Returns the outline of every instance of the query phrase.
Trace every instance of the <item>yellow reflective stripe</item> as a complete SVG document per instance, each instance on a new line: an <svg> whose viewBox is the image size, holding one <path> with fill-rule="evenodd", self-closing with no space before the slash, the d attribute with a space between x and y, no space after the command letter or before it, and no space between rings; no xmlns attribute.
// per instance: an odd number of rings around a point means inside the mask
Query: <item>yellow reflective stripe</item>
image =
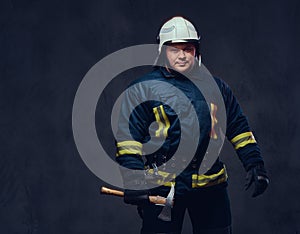
<svg viewBox="0 0 300 234"><path fill-rule="evenodd" d="M157 183L158 185L162 185L167 187L171 187L173 183L174 187L176 184L175 182L170 182L172 181L167 182L159 181Z"/></svg>
<svg viewBox="0 0 300 234"><path fill-rule="evenodd" d="M241 143L235 146L235 148L236 150L245 146L248 144L253 143L257 143L255 139L250 139L246 141L244 141Z"/></svg>
<svg viewBox="0 0 300 234"><path fill-rule="evenodd" d="M214 181L210 181L209 183L192 183L192 188L203 187L208 187L222 183L226 181L227 181L228 176L227 178L227 176L225 177L226 176L222 177Z"/></svg>
<svg viewBox="0 0 300 234"><path fill-rule="evenodd" d="M172 178L174 179L176 176L176 174L172 174L167 172L162 171L158 171L158 174L161 176L165 178L169 178L167 177ZM153 169L149 169L147 172L150 174L154 174L154 173Z"/></svg>
<svg viewBox="0 0 300 234"><path fill-rule="evenodd" d="M218 173L210 175L206 175L204 174L198 175L198 180L211 180L216 178L216 177L225 173L225 168L222 168Z"/></svg>
<svg viewBox="0 0 300 234"><path fill-rule="evenodd" d="M139 150L133 149L125 149L123 150L119 150L117 154L117 156L120 156L126 154L137 154L141 155L143 153Z"/></svg>
<svg viewBox="0 0 300 234"><path fill-rule="evenodd" d="M211 129L210 136L212 139L216 139L218 138L217 134L215 130L215 126L218 122L217 117L216 119L217 105L213 104L215 103L210 103L211 111Z"/></svg>
<svg viewBox="0 0 300 234"><path fill-rule="evenodd" d="M252 143L256 143L256 141L253 134L251 133L253 132L247 132L240 134L235 137L231 140L231 142L234 146L235 150L236 150L245 146L248 144Z"/></svg>
<svg viewBox="0 0 300 234"><path fill-rule="evenodd" d="M167 182L162 185L164 186L171 187L173 183L175 186L175 182Z"/></svg>
<svg viewBox="0 0 300 234"><path fill-rule="evenodd" d="M241 134L240 134L236 136L232 139L231 140L232 143L234 143L241 139L245 137L253 136L252 132L246 132Z"/></svg>
<svg viewBox="0 0 300 234"><path fill-rule="evenodd" d="M161 185L169 187L173 186L171 185L174 184L175 186L175 182L170 181L166 182L164 181L166 180L161 180L159 179L155 181L155 184L160 185L161 187Z"/></svg>
<svg viewBox="0 0 300 234"><path fill-rule="evenodd" d="M153 108L153 112L155 116L156 121L158 124L158 130L155 131L155 135L156 137L160 137L161 136L161 132L165 137L167 137L169 126L170 128L170 123L166 114L164 110L163 105L159 105L161 106L155 107Z"/></svg>
<svg viewBox="0 0 300 234"><path fill-rule="evenodd" d="M168 130L170 126L170 123L166 114L162 105L160 107L162 115L164 119L165 123L165 127L163 131L165 137L167 137L168 133Z"/></svg>
<svg viewBox="0 0 300 234"><path fill-rule="evenodd" d="M158 124L158 130L156 130L155 135L157 137L161 136L160 135L161 130L162 132L163 127L163 123L161 122L158 110L158 107L154 107L156 108L153 108L153 110L155 117L156 121Z"/></svg>
<svg viewBox="0 0 300 234"><path fill-rule="evenodd" d="M136 146L140 146L142 149L142 143L141 143L137 141L121 141L123 142L118 142L117 145L117 147L128 146L132 146L132 145Z"/></svg>
<svg viewBox="0 0 300 234"><path fill-rule="evenodd" d="M175 182L173 181L176 177L176 174L172 173L173 174L166 172L162 171L158 171L158 176L160 176L160 180L158 177L158 179L154 179L153 182L154 183L158 185L162 185L164 186L171 187L172 183L175 184ZM147 173L151 174L155 174L154 173L153 169L149 169L147 172ZM166 182L165 182L166 180L170 180Z"/></svg>
<svg viewBox="0 0 300 234"><path fill-rule="evenodd" d="M227 181L228 176L226 171L225 166L218 172L218 173L210 175L206 175L202 174L202 175L193 174L192 177L192 188L201 187L206 187L214 185Z"/></svg>
<svg viewBox="0 0 300 234"><path fill-rule="evenodd" d="M125 154L135 154L142 155L142 143L135 141L124 141L122 142L118 142L117 145L117 151L116 155L117 157Z"/></svg>

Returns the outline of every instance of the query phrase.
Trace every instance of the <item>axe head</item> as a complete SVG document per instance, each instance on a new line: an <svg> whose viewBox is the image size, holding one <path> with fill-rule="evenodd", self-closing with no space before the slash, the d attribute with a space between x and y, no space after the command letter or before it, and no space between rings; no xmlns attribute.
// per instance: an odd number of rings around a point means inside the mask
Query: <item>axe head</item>
<svg viewBox="0 0 300 234"><path fill-rule="evenodd" d="M166 202L161 212L158 217L160 219L164 221L171 221L171 213L173 205L173 201L175 190L174 185L172 182L170 191L166 199Z"/></svg>

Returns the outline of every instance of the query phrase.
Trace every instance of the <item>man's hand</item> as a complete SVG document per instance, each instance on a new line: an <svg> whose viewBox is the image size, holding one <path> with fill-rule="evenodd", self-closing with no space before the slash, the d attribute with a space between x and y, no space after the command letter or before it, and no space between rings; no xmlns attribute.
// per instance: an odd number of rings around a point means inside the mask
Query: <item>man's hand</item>
<svg viewBox="0 0 300 234"><path fill-rule="evenodd" d="M265 169L263 164L259 164L251 166L250 166L248 170L247 171L247 175L246 179L245 190L248 190L253 182L254 184L254 191L252 195L252 197L255 197L261 194L265 191L268 186L269 182L269 177L268 179L267 173Z"/></svg>
<svg viewBox="0 0 300 234"><path fill-rule="evenodd" d="M149 191L147 190L125 190L124 193L124 202L128 204L135 205L143 205L150 204L149 197Z"/></svg>

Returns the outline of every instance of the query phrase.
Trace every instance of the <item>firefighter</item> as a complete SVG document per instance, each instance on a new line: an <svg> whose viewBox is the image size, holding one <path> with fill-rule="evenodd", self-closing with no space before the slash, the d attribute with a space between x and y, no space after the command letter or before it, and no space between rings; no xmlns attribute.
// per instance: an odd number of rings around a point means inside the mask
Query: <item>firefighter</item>
<svg viewBox="0 0 300 234"><path fill-rule="evenodd" d="M246 189L254 184L253 198L261 194L267 189L269 181L261 153L247 120L229 86L221 79L213 78L221 94L226 114L226 128L224 132L218 126L218 112L220 104L216 104L213 93L209 102L202 92L186 77L191 77L201 83L201 57L199 47L199 35L193 24L183 17L177 16L169 20L161 27L158 38L158 48L159 54L156 65L150 73L134 81L127 90L121 109L117 138L117 162L124 167L137 170L145 171L145 178L139 181L130 179L132 175L124 174L124 181L135 184L149 184L157 183L156 187L139 190L126 189L124 199L126 203L136 205L143 220L141 233L145 234L164 233L181 233L182 225L185 211L188 211L195 234L225 234L232 233L230 205L227 190L227 174L225 166L218 157L213 164L204 174L199 174L199 168L205 158L210 143L217 144L221 142L223 134L231 142L247 173L246 182ZM149 195L156 195L167 196L170 189L175 184L175 194L171 221L164 221L158 217L163 208L149 203L147 199ZM178 97L170 86L180 89L191 103L198 118L191 117L191 111L182 98ZM188 144L196 144L195 152L188 146L180 158L174 156L180 144L184 142ZM154 98L137 105L138 98L146 95L150 97L161 96L159 100ZM148 151L144 147L150 140L158 148L154 152ZM153 85L143 85L145 81L154 81ZM194 126L199 126L201 130L197 139L197 130ZM166 162L170 164L170 169L165 169ZM193 159L189 161L187 155ZM154 84L159 81L159 85ZM125 130L129 127L129 131ZM150 175L151 179L147 179Z"/></svg>

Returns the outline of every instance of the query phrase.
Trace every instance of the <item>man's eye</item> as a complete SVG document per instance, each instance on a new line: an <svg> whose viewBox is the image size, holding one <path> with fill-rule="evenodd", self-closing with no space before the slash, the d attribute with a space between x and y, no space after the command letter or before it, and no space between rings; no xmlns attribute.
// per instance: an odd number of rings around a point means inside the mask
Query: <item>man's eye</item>
<svg viewBox="0 0 300 234"><path fill-rule="evenodd" d="M174 48L172 48L171 51L176 53L176 52L180 51L178 49Z"/></svg>
<svg viewBox="0 0 300 234"><path fill-rule="evenodd" d="M192 52L193 52L193 48L186 48L185 51L189 53Z"/></svg>

